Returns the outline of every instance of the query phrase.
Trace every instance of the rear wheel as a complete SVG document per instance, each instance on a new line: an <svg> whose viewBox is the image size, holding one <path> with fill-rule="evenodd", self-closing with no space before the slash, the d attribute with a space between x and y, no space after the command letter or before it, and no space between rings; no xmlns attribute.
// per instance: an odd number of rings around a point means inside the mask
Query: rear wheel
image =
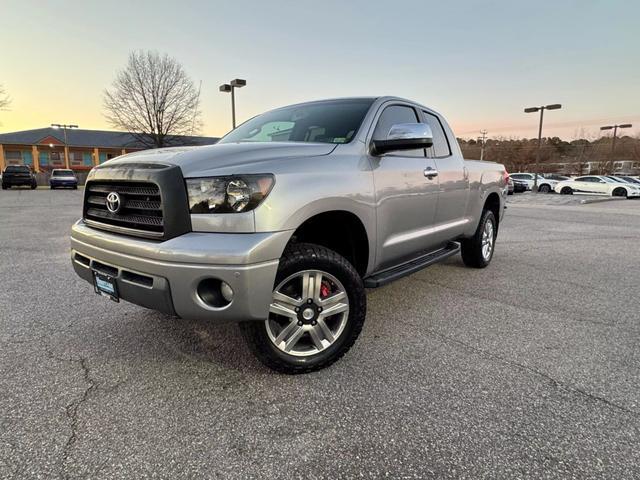
<svg viewBox="0 0 640 480"><path fill-rule="evenodd" d="M624 188L621 187L614 189L612 193L612 196L621 197L627 197L627 190Z"/></svg>
<svg viewBox="0 0 640 480"><path fill-rule="evenodd" d="M463 261L466 266L474 268L484 268L490 264L494 251L495 242L497 235L497 222L494 213L489 210L484 210L478 227L473 237L463 240L461 244L461 252Z"/></svg>
<svg viewBox="0 0 640 480"><path fill-rule="evenodd" d="M560 192L561 195L572 195L573 193L573 189L570 187L563 187Z"/></svg>
<svg viewBox="0 0 640 480"><path fill-rule="evenodd" d="M362 329L366 313L366 299L363 282L353 266L343 257L331 250L314 244L301 243L288 246L280 260L268 320L245 322L239 326L250 349L264 365L279 372L290 374L305 373L325 368L339 359L351 348Z"/></svg>

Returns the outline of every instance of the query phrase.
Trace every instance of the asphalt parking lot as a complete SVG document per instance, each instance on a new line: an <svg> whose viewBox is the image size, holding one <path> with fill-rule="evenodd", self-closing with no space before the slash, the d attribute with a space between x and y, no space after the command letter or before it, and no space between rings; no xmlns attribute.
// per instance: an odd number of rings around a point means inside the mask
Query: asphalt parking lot
<svg viewBox="0 0 640 480"><path fill-rule="evenodd" d="M491 266L484 270L465 269L458 257L368 294L369 314L362 336L350 353L330 369L304 376L281 376L265 369L249 354L235 326L214 328L206 323L177 320L126 303L116 304L94 294L90 286L75 277L69 261L67 236L71 223L80 215L82 191L0 191L0 478L465 478L638 478L640 474L640 340L638 290L640 282L640 201L607 202L588 205L539 205L520 201L510 204Z"/></svg>

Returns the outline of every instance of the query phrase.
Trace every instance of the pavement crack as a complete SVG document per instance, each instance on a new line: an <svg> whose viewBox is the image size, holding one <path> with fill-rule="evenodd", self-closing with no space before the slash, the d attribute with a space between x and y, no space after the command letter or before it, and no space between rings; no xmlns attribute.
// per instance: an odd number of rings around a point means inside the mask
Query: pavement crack
<svg viewBox="0 0 640 480"><path fill-rule="evenodd" d="M595 402L604 404L611 408L631 415L635 417L639 417L638 412L629 409L623 406L599 396L586 391L580 388L563 382L554 378L548 374L532 367L522 364L485 350L480 349L457 339L453 338L431 329L426 329L427 332L439 338L447 343L454 344L462 347L486 358L499 362L517 369L531 373L544 379L555 386L569 392L576 393L589 399Z"/></svg>
<svg viewBox="0 0 640 480"><path fill-rule="evenodd" d="M80 408L88 399L92 391L96 389L97 385L95 381L91 376L87 361L83 356L78 359L71 359L67 360L79 364L82 370L83 377L86 387L80 397L70 403L65 407L66 415L70 423L71 432L63 448L61 463L62 477L67 480L69 476L67 470L67 465L71 451L77 441L77 436L79 413Z"/></svg>

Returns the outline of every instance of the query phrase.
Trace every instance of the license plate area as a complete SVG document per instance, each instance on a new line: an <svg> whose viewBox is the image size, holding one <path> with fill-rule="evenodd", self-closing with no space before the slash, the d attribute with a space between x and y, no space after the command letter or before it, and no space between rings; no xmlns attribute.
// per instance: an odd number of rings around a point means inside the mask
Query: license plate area
<svg viewBox="0 0 640 480"><path fill-rule="evenodd" d="M112 301L119 302L119 295L116 280L114 277L93 270L94 289L97 294L111 299Z"/></svg>

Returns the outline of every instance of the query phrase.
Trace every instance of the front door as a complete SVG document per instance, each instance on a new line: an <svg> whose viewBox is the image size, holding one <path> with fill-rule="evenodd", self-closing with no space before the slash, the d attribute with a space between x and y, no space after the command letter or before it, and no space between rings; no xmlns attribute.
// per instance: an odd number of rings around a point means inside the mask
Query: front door
<svg viewBox="0 0 640 480"><path fill-rule="evenodd" d="M376 194L377 230L377 250L375 270L381 270L413 258L421 251L428 251L436 246L431 229L434 221L438 197L438 177L427 176L429 170L436 170L434 159L426 158L424 148L410 151L392 152L379 156L371 156ZM388 104L380 111L372 139L377 140L386 139L390 129L395 124L419 122L417 113L412 106L400 104Z"/></svg>

